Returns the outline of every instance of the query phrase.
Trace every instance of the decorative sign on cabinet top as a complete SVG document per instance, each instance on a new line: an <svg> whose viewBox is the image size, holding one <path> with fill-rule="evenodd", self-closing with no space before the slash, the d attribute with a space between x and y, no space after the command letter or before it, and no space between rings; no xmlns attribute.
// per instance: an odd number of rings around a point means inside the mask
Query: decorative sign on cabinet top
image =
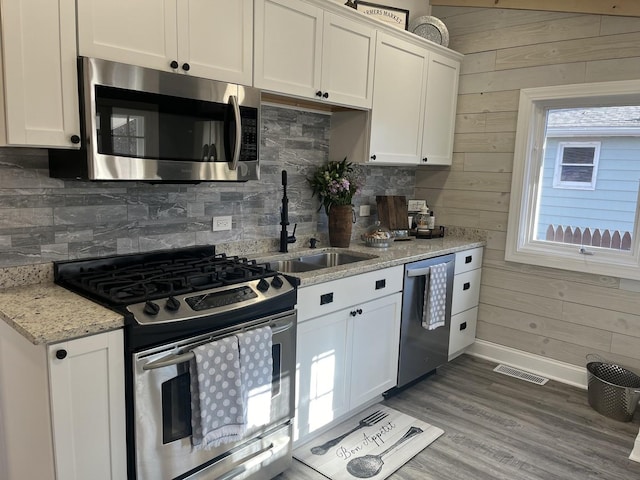
<svg viewBox="0 0 640 480"><path fill-rule="evenodd" d="M409 12L408 10L366 2L362 2L358 1L356 4L356 9L369 17L377 19L395 27L405 30L408 28Z"/></svg>

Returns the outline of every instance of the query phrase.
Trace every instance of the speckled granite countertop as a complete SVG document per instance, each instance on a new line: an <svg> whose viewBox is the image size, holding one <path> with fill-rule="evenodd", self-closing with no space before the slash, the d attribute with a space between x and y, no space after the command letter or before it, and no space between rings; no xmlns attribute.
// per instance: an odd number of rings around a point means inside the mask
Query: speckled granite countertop
<svg viewBox="0 0 640 480"><path fill-rule="evenodd" d="M34 345L53 343L124 327L124 319L121 315L52 283L52 263L0 269L0 296L0 317ZM483 246L485 242L480 238L461 238L450 236L444 238L396 242L388 249L368 248L361 242L352 242L348 250L374 255L374 258L350 264L307 272L290 274L300 279L300 287L306 286L441 255ZM294 258L301 255L324 252L327 248L312 249L290 249L290 253L268 253L247 255L264 261L272 261Z"/></svg>
<svg viewBox="0 0 640 480"><path fill-rule="evenodd" d="M433 239L413 239L406 241L395 241L391 247L385 249L368 247L361 242L353 242L348 249L323 248L290 250L290 253L256 257L261 261L275 261L285 259L292 259L300 256L317 253L329 250L344 250L355 251L376 256L373 258L339 266L289 274L300 279L299 287L303 287L363 273L403 264L478 247L484 246L486 242L479 239L445 237Z"/></svg>
<svg viewBox="0 0 640 480"><path fill-rule="evenodd" d="M100 305L52 283L35 284L8 288L0 291L0 317L30 341L35 344L53 343L123 327L123 316Z"/></svg>

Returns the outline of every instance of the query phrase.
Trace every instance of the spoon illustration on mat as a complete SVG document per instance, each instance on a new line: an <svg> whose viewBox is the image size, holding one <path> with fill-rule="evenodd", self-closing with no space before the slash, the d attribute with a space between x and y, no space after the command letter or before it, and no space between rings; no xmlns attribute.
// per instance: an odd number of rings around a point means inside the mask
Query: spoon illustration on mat
<svg viewBox="0 0 640 480"><path fill-rule="evenodd" d="M424 431L420 428L412 426L403 436L387 449L377 455L366 455L354 458L348 462L346 467L348 472L353 476L359 478L369 478L374 476L380 472L384 464L382 457L408 439L423 432Z"/></svg>
<svg viewBox="0 0 640 480"><path fill-rule="evenodd" d="M316 446L311 449L311 452L316 455L323 455L332 447L338 444L343 439L352 433L362 428L372 426L376 424L388 416L388 414L379 410L360 420L357 426L340 436L328 441L320 446Z"/></svg>

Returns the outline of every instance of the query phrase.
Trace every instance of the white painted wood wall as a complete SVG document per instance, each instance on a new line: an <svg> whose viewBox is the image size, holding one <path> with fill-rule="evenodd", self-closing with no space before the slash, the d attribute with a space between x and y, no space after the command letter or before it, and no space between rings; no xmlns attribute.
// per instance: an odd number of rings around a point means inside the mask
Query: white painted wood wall
<svg viewBox="0 0 640 480"><path fill-rule="evenodd" d="M432 14L445 22L451 35L450 48L465 54L461 72L453 167L420 167L417 176L417 198L427 198L441 224L486 229L489 235L483 265L477 338L583 367L587 353L596 353L640 371L640 292L637 282L504 262L504 255L519 88L640 78L640 18L511 10L433 6Z"/></svg>

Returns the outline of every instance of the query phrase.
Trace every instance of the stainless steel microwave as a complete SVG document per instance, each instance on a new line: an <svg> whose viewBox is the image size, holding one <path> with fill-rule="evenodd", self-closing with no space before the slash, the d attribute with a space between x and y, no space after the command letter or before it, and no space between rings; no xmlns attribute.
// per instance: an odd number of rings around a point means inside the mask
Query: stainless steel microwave
<svg viewBox="0 0 640 480"><path fill-rule="evenodd" d="M50 173L51 177L160 182L244 181L259 179L260 92L254 88L90 58L79 58L83 128L80 151L49 150Z"/></svg>

